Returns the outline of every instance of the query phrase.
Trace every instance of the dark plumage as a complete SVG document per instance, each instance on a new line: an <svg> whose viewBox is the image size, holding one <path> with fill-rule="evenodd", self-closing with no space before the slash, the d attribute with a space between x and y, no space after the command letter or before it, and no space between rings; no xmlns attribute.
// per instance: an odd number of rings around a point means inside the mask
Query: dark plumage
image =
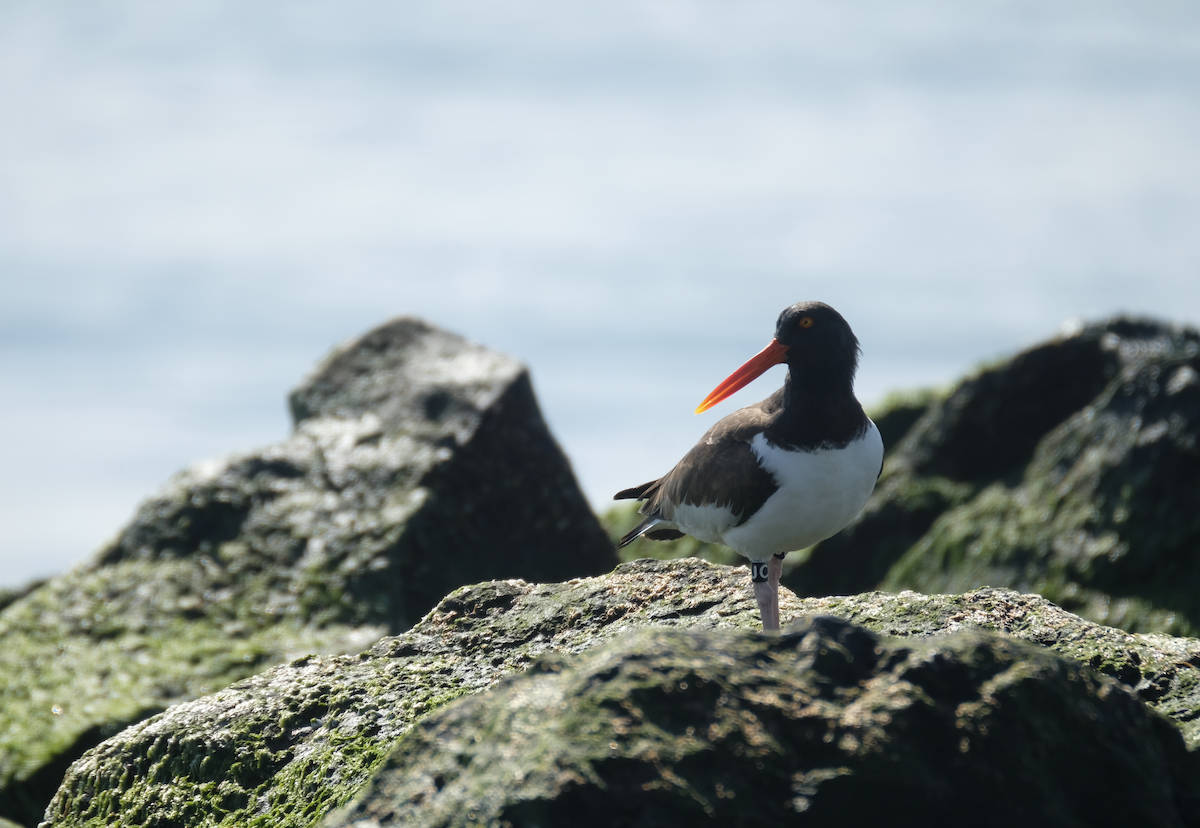
<svg viewBox="0 0 1200 828"><path fill-rule="evenodd" d="M725 544L754 562L769 561L771 588L760 599L766 629L777 628L779 620L768 618L781 570L779 554L813 544L837 532L859 512L869 496L882 465L883 447L877 431L852 392L859 351L858 341L840 314L821 302L796 303L780 314L772 343L713 391L697 411L703 410L733 393L774 364L786 363L789 369L783 387L763 401L737 411L715 424L670 472L662 478L617 493L615 498L644 500L639 512L647 518L620 541L622 547L643 534L652 540L670 540L688 533L702 540Z"/></svg>

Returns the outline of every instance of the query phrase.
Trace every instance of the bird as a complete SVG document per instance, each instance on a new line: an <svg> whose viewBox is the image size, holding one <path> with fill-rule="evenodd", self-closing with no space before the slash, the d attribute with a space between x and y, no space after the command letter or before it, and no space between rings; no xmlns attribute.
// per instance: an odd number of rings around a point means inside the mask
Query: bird
<svg viewBox="0 0 1200 828"><path fill-rule="evenodd" d="M771 342L717 386L695 410L698 414L716 405L778 363L788 366L783 386L764 400L736 411L714 424L672 470L660 478L616 493L614 500L637 499L643 520L620 540L618 549L643 536L653 540L674 540L686 535L728 547L749 560L751 579L765 632L779 630L778 590L784 554L813 545L839 532L859 514L867 502L883 469L884 445L879 430L858 402L853 389L860 352L859 343L845 319L828 304L813 301L793 304L780 313Z"/></svg>

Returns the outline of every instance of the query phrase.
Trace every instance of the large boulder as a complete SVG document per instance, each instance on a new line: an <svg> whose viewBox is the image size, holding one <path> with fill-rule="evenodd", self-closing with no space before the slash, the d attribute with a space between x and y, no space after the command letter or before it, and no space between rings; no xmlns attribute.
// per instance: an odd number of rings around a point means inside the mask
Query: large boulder
<svg viewBox="0 0 1200 828"><path fill-rule="evenodd" d="M858 520L840 534L814 547L784 578L789 588L806 595L848 594L874 588L955 593L987 585L1038 593L1089 619L1135 631L1161 631L1194 636L1200 631L1200 332L1148 320L1119 318L1078 328L978 372L933 399L914 422L907 400L881 417L892 433L905 435L888 448L884 471L875 493ZM912 422L906 432L893 425Z"/></svg>
<svg viewBox="0 0 1200 828"><path fill-rule="evenodd" d="M458 734L484 754L509 757L509 784L518 784L540 748L533 741L512 742L518 720L504 720L514 707L530 706L532 728L556 730L555 720L595 706L588 699L589 677L639 673L645 685L609 684L608 713L570 737L584 740L578 756L629 757L624 768L641 783L693 778L688 758L662 749L658 767L644 751L643 732L696 748L700 766L704 740L717 741L754 766L755 751L789 750L788 778L810 760L813 775L792 779L798 786L788 800L809 797L813 802L837 799L835 776L882 779L891 757L922 757L921 767L899 768L893 762L889 784L920 777L946 763L971 778L1026 779L1025 764L1048 769L1056 761L1072 764L1054 770L1073 780L1072 766L1086 779L1138 793L1126 808L1149 824L1190 824L1172 814L1200 805L1186 798L1200 788L1200 641L1161 635L1141 636L1090 624L1035 596L986 589L965 596L904 593L801 600L785 590L780 603L785 621L804 615L834 615L875 632L908 640L892 642L832 621L784 639L763 636L744 568L721 567L697 560L629 563L604 576L536 586L522 581L498 581L461 588L448 596L412 630L383 640L359 656L301 658L121 731L73 764L47 812L45 825L308 826L361 793L359 802L330 817L333 825L353 822L363 803L400 801L389 795L398 777L388 771L367 785L396 748L385 768L424 754L432 739L466 710L484 716L494 707L496 729ZM539 665L523 691L514 684L428 719L454 699L482 692L533 665ZM830 764L825 732L839 751L857 738L879 755ZM753 808L758 790L729 788L740 800L722 804L714 786L702 794L714 808L742 802ZM632 801L657 802L664 785L618 790ZM708 684L676 681L668 695L662 675L694 669ZM802 692L814 692L809 721L791 722ZM806 746L804 730L838 720L840 730L823 731L820 743ZM981 630L1023 639L1038 648L981 634ZM916 708L911 715L899 707L889 712L887 698ZM446 781L460 787L472 784L468 773ZM958 817L975 820L991 800ZM1038 765L1030 759L1030 750L1048 751ZM1075 801L1048 796L1028 803ZM852 704L870 690L871 704ZM772 798L781 790L778 778L769 787ZM637 716L653 706L657 718Z"/></svg>
<svg viewBox="0 0 1200 828"><path fill-rule="evenodd" d="M969 824L979 826L1200 826L1200 779L1184 772L1185 754L1179 733L1146 709L1127 688L1036 646L973 629L921 640L888 640L836 618L818 615L794 624L779 638L743 631L646 630L613 641L581 658L550 658L493 690L454 703L421 723L396 749L354 804L323 822L325 828L472 825L670 826L677 825L805 826Z"/></svg>
<svg viewBox="0 0 1200 828"><path fill-rule="evenodd" d="M290 397L296 427L289 439L264 449L198 464L180 473L139 507L131 523L87 563L15 599L0 614L0 815L31 824L39 818L68 765L89 748L134 722L305 653L357 652L385 634L406 630L450 591L466 582L517 577L553 581L610 571L617 559L539 412L528 374L519 362L413 319L396 319L333 351Z"/></svg>

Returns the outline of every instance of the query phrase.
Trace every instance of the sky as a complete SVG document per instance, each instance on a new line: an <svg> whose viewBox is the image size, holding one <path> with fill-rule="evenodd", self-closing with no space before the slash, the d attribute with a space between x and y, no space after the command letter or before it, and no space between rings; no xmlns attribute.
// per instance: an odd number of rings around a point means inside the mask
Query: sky
<svg viewBox="0 0 1200 828"><path fill-rule="evenodd" d="M781 381L781 367L704 416L691 411L718 381L767 343L780 309L798 300L823 299L843 313L863 344L857 393L868 407L892 391L948 383L980 364L1053 336L1066 322L1126 312L1200 325L1200 6L1183 2L886 2L882 0L705 2L380 2L117 0L100 4L11 0L0 7L0 587L51 575L89 557L170 474L204 458L266 446L289 434L286 395L328 349L397 315L415 315L525 361L549 424L597 510L619 489L662 475L718 417L767 394Z"/></svg>

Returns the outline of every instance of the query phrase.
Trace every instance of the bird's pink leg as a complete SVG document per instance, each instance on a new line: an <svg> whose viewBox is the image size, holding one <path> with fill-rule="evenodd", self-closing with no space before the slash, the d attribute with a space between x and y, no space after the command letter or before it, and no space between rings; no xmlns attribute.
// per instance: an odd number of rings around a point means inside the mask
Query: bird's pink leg
<svg viewBox="0 0 1200 828"><path fill-rule="evenodd" d="M767 581L753 583L755 597L759 607L764 631L778 631L777 608L777 588Z"/></svg>
<svg viewBox="0 0 1200 828"><path fill-rule="evenodd" d="M778 590L782 572L782 559L773 557L767 563L755 561L751 562L751 575L755 597L759 607L764 631L779 631Z"/></svg>
<svg viewBox="0 0 1200 828"><path fill-rule="evenodd" d="M782 572L783 559L780 557L772 557L769 562L769 581L772 598L772 614L773 630L780 630L779 602L779 588Z"/></svg>

